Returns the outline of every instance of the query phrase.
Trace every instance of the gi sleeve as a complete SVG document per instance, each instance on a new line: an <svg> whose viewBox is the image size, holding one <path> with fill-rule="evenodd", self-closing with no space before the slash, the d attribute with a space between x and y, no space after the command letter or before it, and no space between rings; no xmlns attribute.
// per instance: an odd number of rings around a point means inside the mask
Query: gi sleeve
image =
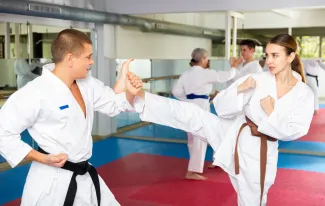
<svg viewBox="0 0 325 206"><path fill-rule="evenodd" d="M249 101L252 95L254 90L253 89L248 91L237 94L237 87L247 79L250 75L246 75L246 76L239 79L232 84L226 89L220 92L213 100L213 104L218 115L218 116L226 118L231 118L243 112L244 107Z"/></svg>
<svg viewBox="0 0 325 206"><path fill-rule="evenodd" d="M119 94L115 94L113 90L110 87L106 86L100 81L98 79L92 78L91 81L92 86L94 90L93 97L94 110L107 115L110 116L115 116L122 112L129 111L134 111L134 109L128 101L126 97L126 93L124 92ZM137 98L135 98L136 102Z"/></svg>
<svg viewBox="0 0 325 206"><path fill-rule="evenodd" d="M185 91L183 87L183 76L180 76L180 77L177 81L173 88L172 93L174 97L182 101L186 100L186 95Z"/></svg>
<svg viewBox="0 0 325 206"><path fill-rule="evenodd" d="M234 68L230 68L232 69L225 71L221 71L211 70L209 69L204 72L204 77L203 77L206 81L206 83L209 83L214 84L220 82L218 83L223 83L228 81L232 79L236 76L236 71L238 71Z"/></svg>
<svg viewBox="0 0 325 206"><path fill-rule="evenodd" d="M22 88L9 97L9 98L4 105L0 110L0 153L7 161L11 167L17 166L26 156L32 149L28 144L21 140L20 134L26 129L32 126L36 120L40 112L41 108L41 102L40 98L36 94L34 90L32 85L27 85Z"/></svg>

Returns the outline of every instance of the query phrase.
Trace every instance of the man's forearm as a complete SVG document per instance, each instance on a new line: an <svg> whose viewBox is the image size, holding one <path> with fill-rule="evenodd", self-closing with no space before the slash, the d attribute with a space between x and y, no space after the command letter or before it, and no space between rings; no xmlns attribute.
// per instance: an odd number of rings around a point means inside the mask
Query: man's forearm
<svg viewBox="0 0 325 206"><path fill-rule="evenodd" d="M41 153L33 149L26 155L26 159L28 160L35 161L45 164L47 164L47 163L46 159L47 155Z"/></svg>
<svg viewBox="0 0 325 206"><path fill-rule="evenodd" d="M115 84L113 89L116 94L119 94L125 91L126 87L125 89L125 78L120 77L117 81L116 84Z"/></svg>

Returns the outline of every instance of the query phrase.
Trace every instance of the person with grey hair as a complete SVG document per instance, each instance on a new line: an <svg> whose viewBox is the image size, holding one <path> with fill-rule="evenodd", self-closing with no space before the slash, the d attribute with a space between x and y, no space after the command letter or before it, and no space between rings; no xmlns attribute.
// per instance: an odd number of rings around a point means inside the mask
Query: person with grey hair
<svg viewBox="0 0 325 206"><path fill-rule="evenodd" d="M206 111L210 111L209 95L211 92L214 84L218 82L225 82L232 79L236 76L236 70L237 69L233 68L227 71L221 71L209 70L210 62L208 58L208 53L206 49L201 48L197 48L193 50L191 55L190 68L182 74L173 88L172 92L175 97L180 100L193 103L197 105ZM188 168L185 178L188 179L201 180L205 180L207 177L202 176L206 151L207 147L207 143L198 138L194 137L191 133L187 133L188 139L188 146L190 157Z"/></svg>
<svg viewBox="0 0 325 206"><path fill-rule="evenodd" d="M208 53L206 49L202 48L197 48L193 50L191 56L192 58L190 62L190 66L192 67L199 63L200 63L201 60L203 60L203 58L207 56ZM203 61L202 63L203 63L205 68L210 68L210 62L207 58L207 61Z"/></svg>

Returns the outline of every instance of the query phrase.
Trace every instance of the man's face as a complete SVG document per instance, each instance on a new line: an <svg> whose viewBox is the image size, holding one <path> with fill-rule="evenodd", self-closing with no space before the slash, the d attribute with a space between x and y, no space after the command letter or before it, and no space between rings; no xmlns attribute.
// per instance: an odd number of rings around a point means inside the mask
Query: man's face
<svg viewBox="0 0 325 206"><path fill-rule="evenodd" d="M75 79L83 79L87 77L91 67L94 63L93 59L92 58L92 45L90 44L86 44L85 42L84 46L83 51L81 51L80 55L72 57L72 75L73 75Z"/></svg>
<svg viewBox="0 0 325 206"><path fill-rule="evenodd" d="M256 49L252 48L251 49L246 45L242 45L240 46L241 52L241 54L245 60L247 60L251 58L252 57L253 57L255 50Z"/></svg>

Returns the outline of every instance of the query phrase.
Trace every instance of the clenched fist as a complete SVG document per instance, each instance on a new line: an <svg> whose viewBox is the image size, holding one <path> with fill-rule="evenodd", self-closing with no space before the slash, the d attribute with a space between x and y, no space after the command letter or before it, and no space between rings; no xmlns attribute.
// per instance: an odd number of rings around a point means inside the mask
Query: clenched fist
<svg viewBox="0 0 325 206"><path fill-rule="evenodd" d="M230 58L229 62L231 66L232 67L237 68L239 65L240 64L244 61L243 57L241 55L239 58L233 57Z"/></svg>
<svg viewBox="0 0 325 206"><path fill-rule="evenodd" d="M260 102L261 106L267 115L270 116L274 109L275 100L272 98L274 97L268 96L260 100Z"/></svg>
<svg viewBox="0 0 325 206"><path fill-rule="evenodd" d="M65 163L67 161L68 157L66 154L62 154L56 155L48 154L45 159L45 163L48 165L61 168Z"/></svg>
<svg viewBox="0 0 325 206"><path fill-rule="evenodd" d="M253 89L256 87L256 82L254 78L250 77L248 77L244 82L237 87L237 92L238 94L244 92L248 90Z"/></svg>

